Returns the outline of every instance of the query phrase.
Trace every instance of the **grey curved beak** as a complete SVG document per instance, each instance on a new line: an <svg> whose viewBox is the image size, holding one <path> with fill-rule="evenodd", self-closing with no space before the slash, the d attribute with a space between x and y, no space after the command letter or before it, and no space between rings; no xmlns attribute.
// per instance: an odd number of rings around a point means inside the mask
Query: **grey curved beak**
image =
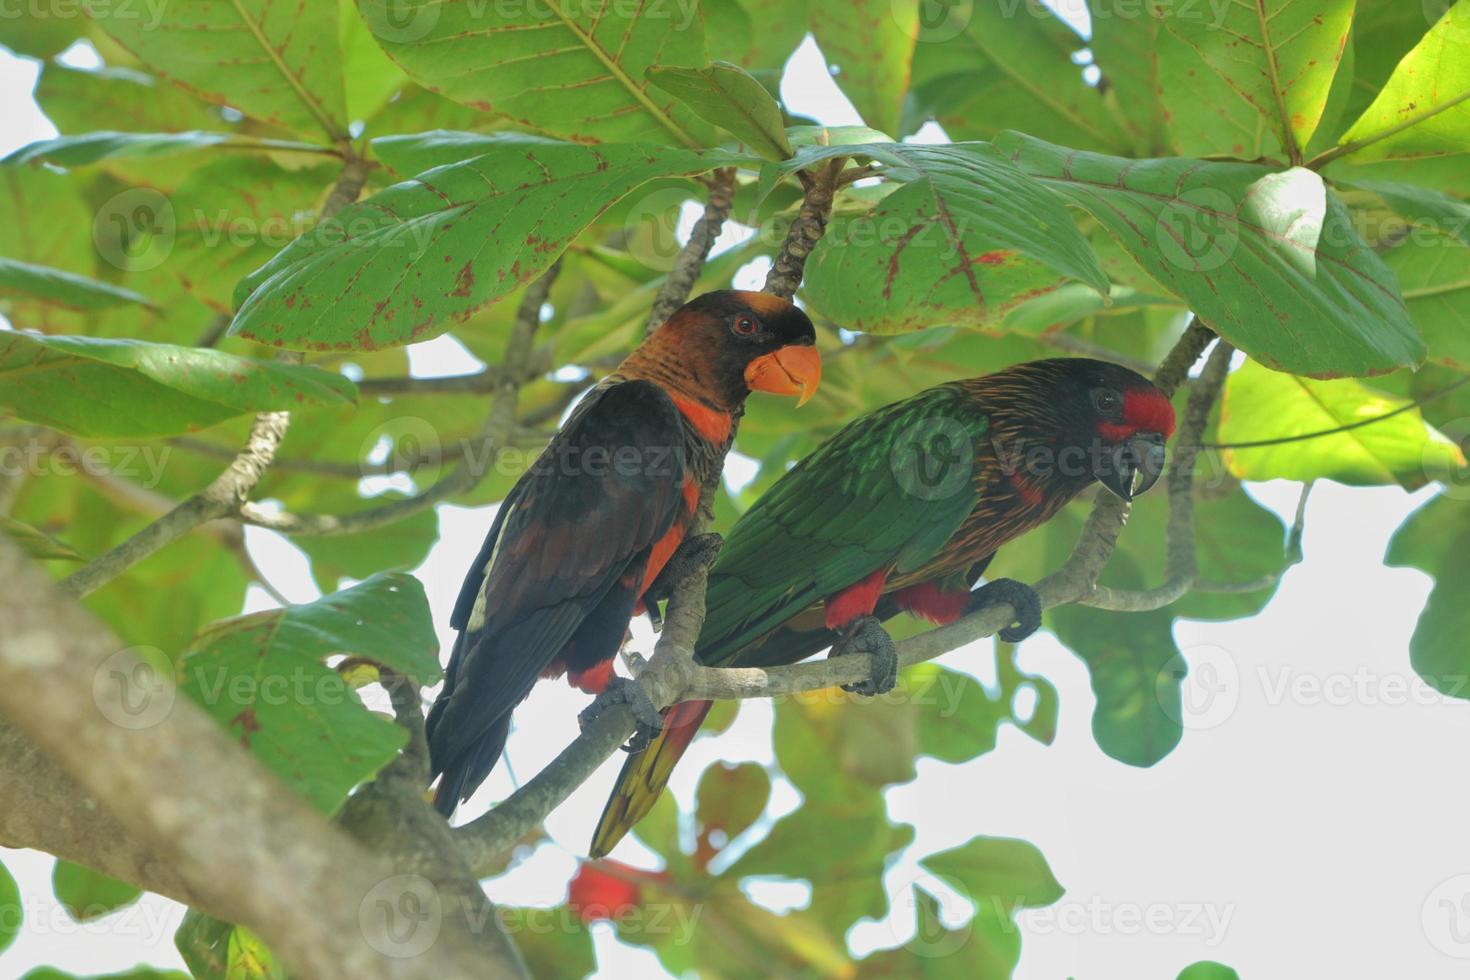
<svg viewBox="0 0 1470 980"><path fill-rule="evenodd" d="M1158 433L1139 433L1115 447L1101 458L1095 476L1110 491L1126 502L1152 488L1163 473L1166 457L1164 437Z"/></svg>

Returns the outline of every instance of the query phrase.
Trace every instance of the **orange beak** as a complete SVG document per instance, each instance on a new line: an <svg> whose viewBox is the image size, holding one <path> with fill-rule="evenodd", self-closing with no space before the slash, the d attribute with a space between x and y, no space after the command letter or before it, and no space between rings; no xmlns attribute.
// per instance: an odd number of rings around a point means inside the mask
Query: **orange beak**
<svg viewBox="0 0 1470 980"><path fill-rule="evenodd" d="M752 390L782 395L798 395L798 407L811 399L819 385L821 374L821 357L815 346L788 345L753 360L745 369L744 376L748 387Z"/></svg>

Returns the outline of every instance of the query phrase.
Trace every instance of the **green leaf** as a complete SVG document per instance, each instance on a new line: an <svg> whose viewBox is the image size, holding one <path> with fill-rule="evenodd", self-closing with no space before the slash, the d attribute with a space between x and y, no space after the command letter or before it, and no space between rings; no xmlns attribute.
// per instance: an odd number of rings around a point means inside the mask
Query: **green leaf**
<svg viewBox="0 0 1470 980"><path fill-rule="evenodd" d="M31 143L15 151L0 161L0 165L15 165L45 162L68 168L87 165L110 159L131 158L149 158L176 154L203 148L225 145L232 149L318 152L319 148L309 144L282 140L249 138L221 132L195 131L172 133L146 133L98 131L72 136L63 136Z"/></svg>
<svg viewBox="0 0 1470 980"><path fill-rule="evenodd" d="M345 680L323 662L329 657L345 654L370 660L427 684L438 680L437 644L421 584L408 575L388 572L312 603L222 621L205 628L188 647L180 663L181 689L243 743L259 760L324 812L333 813L352 789L392 759L407 739L404 729L366 710Z"/></svg>
<svg viewBox="0 0 1470 980"><path fill-rule="evenodd" d="M1118 114L1132 140L1136 156L1161 155L1171 150L1159 82L1159 60L1156 55L1160 18L1139 13L1132 0L1088 0L1092 29L1090 44L1094 60L1114 95ZM1022 127L1037 136L1047 135L1027 127Z"/></svg>
<svg viewBox="0 0 1470 980"><path fill-rule="evenodd" d="M1470 504L1463 479L1444 494L1434 498L1413 513L1396 532L1387 549L1385 565L1416 568L1434 577L1435 583L1409 643L1411 664L1430 686L1451 697L1470 698L1470 646L1464 642L1470 627L1470 605L1464 600L1464 583L1470 574Z"/></svg>
<svg viewBox="0 0 1470 980"><path fill-rule="evenodd" d="M1183 679L1182 662L1172 634L1173 614L1166 612L1120 613L1079 606L1068 606L1050 610L1047 617L1058 637L1087 664L1096 701L1092 722L1093 738L1107 755L1129 765L1144 767L1153 766L1175 748L1182 736L1180 683Z"/></svg>
<svg viewBox="0 0 1470 980"><path fill-rule="evenodd" d="M940 146L873 144L842 150L861 153L890 164L907 184L882 200L870 214L823 238L808 264L807 295L824 314L849 329L883 333L910 331L940 324L999 327L1007 313L1025 301L1058 288L1067 277L1107 293L1107 277L1058 196L1013 167L987 143Z"/></svg>
<svg viewBox="0 0 1470 980"><path fill-rule="evenodd" d="M919 865L940 876L978 906L990 904L1011 914L1020 909L1043 907L1054 903L1062 897L1064 889L1055 878L1041 852L1031 842L1015 839L978 836L960 846L922 858Z"/></svg>
<svg viewBox="0 0 1470 980"><path fill-rule="evenodd" d="M990 139L1004 130L1015 129L1066 145L1113 152L1129 150L1132 142L1098 89L1087 84L1075 59L1085 43L1040 0L999 3L968 2L922 6L923 27L914 58L917 100L934 114L951 138L958 140ZM934 18L941 10L948 16Z"/></svg>
<svg viewBox="0 0 1470 980"><path fill-rule="evenodd" d="M1162 25L1157 52L1158 84L1176 146L1187 157L1226 152L1245 159L1261 156L1261 128L1268 128L1291 162L1299 162L1322 117L1350 28L1356 0L1257 0L1253 3L1162 5L1154 13Z"/></svg>
<svg viewBox="0 0 1470 980"><path fill-rule="evenodd" d="M1239 975L1235 970L1217 962L1211 961L1199 961L1185 968L1178 976L1177 980L1240 980Z"/></svg>
<svg viewBox="0 0 1470 980"><path fill-rule="evenodd" d="M700 7L705 23L705 35L711 57L736 63L765 77L774 74L777 78L791 55L807 34L807 0L701 0Z"/></svg>
<svg viewBox="0 0 1470 980"><path fill-rule="evenodd" d="M1429 347L1429 360L1470 370L1470 259L1470 247L1458 240L1416 230L1383 256L1387 265L1397 276L1410 312Z"/></svg>
<svg viewBox="0 0 1470 980"><path fill-rule="evenodd" d="M265 343L299 349L377 349L431 338L545 271L574 237L630 190L656 177L696 174L745 159L717 152L705 154L647 146L580 147L568 143L540 146L506 145L464 162L436 168L347 208L303 235L240 284L232 332Z"/></svg>
<svg viewBox="0 0 1470 980"><path fill-rule="evenodd" d="M79 922L87 922L134 903L143 893L141 888L90 868L64 860L58 860L53 870L53 887L57 898L65 907L71 918Z"/></svg>
<svg viewBox="0 0 1470 980"><path fill-rule="evenodd" d="M953 929L945 924L940 912L947 910L934 895L919 886L908 889L908 901L915 905L915 936L901 947L874 953L858 963L857 980L988 980L1011 977L1020 956L1020 930L1010 916L988 904L982 904L967 924Z"/></svg>
<svg viewBox="0 0 1470 980"><path fill-rule="evenodd" d="M707 69L657 66L648 71L648 78L655 86L675 96L703 119L726 130L763 157L774 160L786 159L792 154L779 104L755 78L737 65L716 60Z"/></svg>
<svg viewBox="0 0 1470 980"><path fill-rule="evenodd" d="M0 168L0 198L12 220L0 221L0 255L37 266L71 269L85 275L96 268L96 251L91 240L95 211L78 193L78 181L71 175L58 174L46 168ZM14 327L56 330L76 329L78 317L68 311L60 310L52 303L27 296L15 297L6 304L5 314Z"/></svg>
<svg viewBox="0 0 1470 980"><path fill-rule="evenodd" d="M83 561L82 556L65 544L54 537L30 525L6 516L0 516L0 532L19 544L24 552L31 558L39 560L56 560Z"/></svg>
<svg viewBox="0 0 1470 980"><path fill-rule="evenodd" d="M344 576L361 580L381 571L411 569L423 562L438 539L438 513L431 507L385 526L358 533L299 537L293 542L310 557L313 580L325 592L335 590ZM349 514L356 510L381 507L395 499L402 499L404 494L390 493L364 499L350 506L333 509L336 513Z"/></svg>
<svg viewBox="0 0 1470 980"><path fill-rule="evenodd" d="M467 160L507 146L519 148L524 153L539 145L561 145L555 140L523 133L507 132L485 133L439 130L384 136L372 141L373 151L381 161L401 175L412 176L434 168Z"/></svg>
<svg viewBox="0 0 1470 980"><path fill-rule="evenodd" d="M1470 151L1470 56L1470 0L1458 0L1400 63L1375 100L1341 138L1339 150L1351 154L1355 161L1412 158Z"/></svg>
<svg viewBox="0 0 1470 980"><path fill-rule="evenodd" d="M18 885L3 864L0 864L0 953L14 942L24 924L24 908L22 903Z"/></svg>
<svg viewBox="0 0 1470 980"><path fill-rule="evenodd" d="M1416 225L1427 227L1470 246L1470 203L1437 190L1410 184L1373 180L1357 180L1349 185L1375 192L1398 214Z"/></svg>
<svg viewBox="0 0 1470 980"><path fill-rule="evenodd" d="M416 81L435 92L513 122L521 128L579 142L648 140L692 147L707 145L708 128L676 99L649 92L645 72L656 63L703 64L706 59L703 26L696 7L639 0L615 5L574 4L568 0L545 0L536 4L447 4L434 0L357 0L363 19L392 59Z"/></svg>
<svg viewBox="0 0 1470 980"><path fill-rule="evenodd" d="M909 81L916 40L919 36L918 11L920 0L808 0L808 24L828 63L836 67L836 82L868 125L891 136L898 133L900 110Z"/></svg>
<svg viewBox="0 0 1470 980"><path fill-rule="evenodd" d="M705 770L700 779L697 792L696 817L698 832L706 841L712 833L719 832L727 842L751 827L764 811L770 795L770 778L764 768L754 763L731 764L716 763Z"/></svg>
<svg viewBox="0 0 1470 980"><path fill-rule="evenodd" d="M1069 150L1009 132L996 142L1023 171L1035 175L1091 213L1149 274L1186 301L1203 321L1242 350L1280 370L1316 377L1379 373L1422 361L1425 351L1404 306L1393 275L1358 236L1350 213L1315 173L1298 167L1280 174L1254 164L1175 159L1131 160Z"/></svg>
<svg viewBox="0 0 1470 980"><path fill-rule="evenodd" d="M24 4L6 10L5 16L0 18L0 44L17 54L44 60L62 52L87 31L86 19L75 14L69 17L58 15L63 8L43 5Z"/></svg>
<svg viewBox="0 0 1470 980"><path fill-rule="evenodd" d="M125 971L103 975L88 975L84 977L49 967L39 967L25 974L20 980L191 980L188 974L173 970L161 970L145 966L139 966Z"/></svg>
<svg viewBox="0 0 1470 980"><path fill-rule="evenodd" d="M190 908L174 936L175 945L195 980L286 980L286 972L263 942L249 930L211 917Z"/></svg>
<svg viewBox="0 0 1470 980"><path fill-rule="evenodd" d="M498 905L495 914L525 961L531 977L584 978L597 971L597 962L591 932L579 922L564 908L511 907Z"/></svg>
<svg viewBox="0 0 1470 980"><path fill-rule="evenodd" d="M1225 385L1218 436L1223 445L1278 439L1331 430L1398 411L1394 416L1336 434L1270 446L1225 450L1225 458L1235 476L1251 480L1286 479L1304 481L1327 478L1353 486L1398 485L1411 491L1466 465L1458 446L1428 426L1417 408L1400 412L1412 403L1383 394L1356 380L1322 382L1291 376L1248 363L1230 375Z"/></svg>
<svg viewBox="0 0 1470 980"><path fill-rule="evenodd" d="M20 293L78 311L94 311L131 303L148 306L152 305L146 298L130 290L63 270L18 261L0 257L0 295Z"/></svg>
<svg viewBox="0 0 1470 980"><path fill-rule="evenodd" d="M355 386L343 376L312 367L253 360L212 350L128 340L33 335L12 332L0 335L0 402L18 417L84 436L146 436L171 435L207 426L246 412L288 409L302 403L348 403L355 397Z"/></svg>
<svg viewBox="0 0 1470 980"><path fill-rule="evenodd" d="M334 4L316 3L294 8L262 0L183 0L151 9L142 17L139 11L104 0L86 0L87 13L110 35L154 71L208 101L232 107L257 120L330 142L346 140L346 113L337 30L337 12Z"/></svg>

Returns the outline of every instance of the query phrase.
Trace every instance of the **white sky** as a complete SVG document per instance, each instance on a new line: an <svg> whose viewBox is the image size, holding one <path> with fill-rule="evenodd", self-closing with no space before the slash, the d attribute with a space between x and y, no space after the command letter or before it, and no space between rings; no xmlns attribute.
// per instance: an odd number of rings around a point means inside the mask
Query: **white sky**
<svg viewBox="0 0 1470 980"><path fill-rule="evenodd" d="M912 910L903 898L919 874L916 858L984 834L1025 838L1040 847L1067 893L1054 909L1024 915L1020 978L1168 978L1193 961L1212 958L1235 967L1248 979L1313 976L1451 978L1470 970L1470 876L1470 840L1463 820L1470 800L1457 755L1470 736L1470 707L1426 693L1408 666L1407 642L1431 581L1417 571L1385 568L1380 561L1390 533L1425 495L1322 485L1309 503L1304 563L1292 570L1263 616L1226 624L1179 623L1176 635L1195 671L1186 695L1194 725L1176 751L1152 770L1132 769L1104 757L1089 734L1093 700L1083 664L1044 633L1023 645L1021 667L1051 679L1062 697L1057 740L1048 748L1006 728L995 752L961 766L921 761L918 780L888 792L892 819L915 824L918 840L885 874L897 912L884 922L858 924L848 937L859 953L894 945L912 935ZM85 928L70 922L51 897L49 856L0 849L0 858L20 882L29 918L15 946L0 956L0 976L16 976L43 963L82 973L119 970L139 962L182 966L170 940L182 910L156 897ZM621 761L613 760L547 821L554 840L489 889L492 899L520 904L557 904ZM543 684L519 713L508 758L462 814L473 816L543 764L571 738L584 698L561 684ZM490 511L441 508L441 540L419 572L436 611L447 611L490 519ZM770 705L752 702L729 733L697 743L673 784L686 804L702 764L717 758L770 762ZM782 92L793 109L835 125L858 122L809 40L792 60ZM53 132L29 97L36 66L0 53L0 153ZM273 535L250 528L250 544L270 577L294 601L316 596L301 552ZM618 945L605 925L596 929L603 977L659 975L653 954ZM475 367L458 345L444 338L412 349L416 374L453 373ZM777 908L800 906L810 897L802 884L756 882L750 893ZM1296 488L1280 484L1251 487L1257 498L1289 519ZM986 677L990 649L976 644L941 661ZM766 823L797 805L796 791L779 783ZM644 864L652 857L629 841L616 856ZM262 592L252 590L250 608L269 606ZM968 914L952 901L946 910L957 923Z"/></svg>

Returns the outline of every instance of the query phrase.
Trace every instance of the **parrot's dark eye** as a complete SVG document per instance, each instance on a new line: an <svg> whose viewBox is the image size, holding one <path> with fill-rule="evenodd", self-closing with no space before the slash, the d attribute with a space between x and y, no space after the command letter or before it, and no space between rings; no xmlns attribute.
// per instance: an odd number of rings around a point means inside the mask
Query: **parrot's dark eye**
<svg viewBox="0 0 1470 980"><path fill-rule="evenodd" d="M1121 404L1121 400L1117 392L1107 389L1103 389L1093 392L1093 399L1096 410L1107 417L1117 414Z"/></svg>
<svg viewBox="0 0 1470 980"><path fill-rule="evenodd" d="M735 317L731 326L735 333L744 336L749 336L755 334L758 328L758 324L755 318L749 315L741 315Z"/></svg>

